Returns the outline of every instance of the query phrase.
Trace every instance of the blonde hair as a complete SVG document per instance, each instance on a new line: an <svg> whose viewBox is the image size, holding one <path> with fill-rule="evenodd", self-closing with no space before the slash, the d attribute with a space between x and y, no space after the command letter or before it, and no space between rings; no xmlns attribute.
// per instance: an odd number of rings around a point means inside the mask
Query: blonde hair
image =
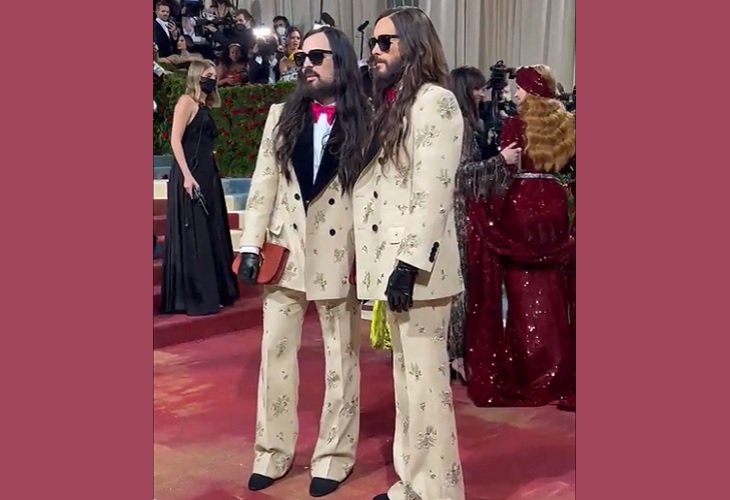
<svg viewBox="0 0 730 500"><path fill-rule="evenodd" d="M547 172L559 172L576 153L575 117L565 109L564 105L556 99L540 97L527 92L517 107L519 115L525 125L525 138L526 142L525 153L532 161L537 169ZM556 80L549 67L542 65L535 65L531 67L538 71L547 84L551 92L555 94L557 86Z"/></svg>
<svg viewBox="0 0 730 500"><path fill-rule="evenodd" d="M190 96L197 102L201 102L202 92L200 85L201 74L209 68L216 69L215 64L209 60L192 60L187 71L185 94ZM217 87L216 90L206 96L205 105L209 107L220 107L221 101Z"/></svg>

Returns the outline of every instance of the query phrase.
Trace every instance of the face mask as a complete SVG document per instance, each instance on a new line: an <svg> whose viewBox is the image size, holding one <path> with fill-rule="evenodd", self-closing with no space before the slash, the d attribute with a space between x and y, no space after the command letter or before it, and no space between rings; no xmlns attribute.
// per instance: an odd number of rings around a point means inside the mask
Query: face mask
<svg viewBox="0 0 730 500"><path fill-rule="evenodd" d="M276 28L276 31L279 36L284 36L286 33L286 28L281 26Z"/></svg>
<svg viewBox="0 0 730 500"><path fill-rule="evenodd" d="M217 83L215 79L206 77L200 78L200 87L202 92L209 94L215 91L217 86Z"/></svg>

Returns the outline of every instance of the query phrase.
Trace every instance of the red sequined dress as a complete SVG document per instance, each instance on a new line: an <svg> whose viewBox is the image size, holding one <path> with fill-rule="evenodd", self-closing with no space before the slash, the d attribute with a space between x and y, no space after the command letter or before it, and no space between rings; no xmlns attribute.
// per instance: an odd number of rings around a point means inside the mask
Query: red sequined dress
<svg viewBox="0 0 730 500"><path fill-rule="evenodd" d="M575 294L574 280L575 250L575 234L569 219L570 192L560 177L536 170L528 155L523 154L519 171L513 168L509 173L507 182L502 181L503 191L497 187L486 190L490 195L469 202L468 211L468 300L465 342L465 362L468 380L468 394L477 406L541 406L574 393L575 381L574 371L575 349L571 337L575 331L574 316ZM525 150L524 125L519 116L505 120L501 137L502 148L513 142ZM502 312L502 285L506 290L508 310L505 324ZM574 159L560 173L574 168Z"/></svg>

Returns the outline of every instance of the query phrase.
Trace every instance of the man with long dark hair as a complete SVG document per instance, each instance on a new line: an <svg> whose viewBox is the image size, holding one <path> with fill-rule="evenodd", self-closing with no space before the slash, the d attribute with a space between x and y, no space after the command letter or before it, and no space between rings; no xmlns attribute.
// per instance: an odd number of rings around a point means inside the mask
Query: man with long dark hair
<svg viewBox="0 0 730 500"><path fill-rule="evenodd" d="M299 379L297 357L304 315L309 301L315 302L321 323L325 355L326 387L318 440L312 456L310 494L317 497L333 493L352 471L359 434L360 369L359 364L359 307L350 278L354 257L353 223L351 194L356 179L363 166L363 158L372 119L369 104L362 87L356 54L349 40L339 29L322 27L308 32L294 58L298 71L298 85L285 103L271 105L248 198L243 234L240 241L242 254L239 275L244 282L255 285L262 262L259 252L265 241L286 247L289 253L280 282L264 286L264 317L253 473L249 480L250 490L264 489L286 474L291 466L298 434L297 401Z"/></svg>
<svg viewBox="0 0 730 500"><path fill-rule="evenodd" d="M367 165L355 184L353 199L358 295L361 300L388 300L387 318L392 338L396 403L396 422L393 454L395 470L400 479L388 492L377 496L375 500L464 500L464 487L456 433L447 348L447 336L452 298L463 290L453 210L454 179L460 160L464 122L455 96L447 89L449 72L442 45L430 19L417 7L386 10L377 20L370 43L374 85L375 139L368 150Z"/></svg>

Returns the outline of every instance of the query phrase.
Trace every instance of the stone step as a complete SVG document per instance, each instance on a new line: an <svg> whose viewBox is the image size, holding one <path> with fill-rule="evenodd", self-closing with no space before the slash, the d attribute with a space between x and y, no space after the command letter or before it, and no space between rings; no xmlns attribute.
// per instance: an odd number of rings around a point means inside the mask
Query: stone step
<svg viewBox="0 0 730 500"><path fill-rule="evenodd" d="M166 215L167 202L166 198L164 199L153 199L153 216Z"/></svg>
<svg viewBox="0 0 730 500"><path fill-rule="evenodd" d="M185 315L163 315L155 314L153 318L153 348L159 348L180 343L199 340L214 336L251 328L261 327L263 318L263 305L261 297L250 297L244 296L232 306L224 309L216 315L192 317Z"/></svg>
<svg viewBox="0 0 730 500"><path fill-rule="evenodd" d="M167 180L153 180L153 199L167 199L167 184L168 184Z"/></svg>
<svg viewBox="0 0 730 500"><path fill-rule="evenodd" d="M229 195L225 195L225 199L226 207L228 212L244 211L245 209L248 194L233 194Z"/></svg>
<svg viewBox="0 0 730 500"><path fill-rule="evenodd" d="M158 313L161 301L161 288L160 284L162 275L162 263L161 259L153 265L153 275L158 274L160 275L159 282L153 285L153 307L154 315L158 315ZM255 299L261 297L262 293L262 286L251 287L242 285L239 281L239 294L240 292L239 300L246 299Z"/></svg>

